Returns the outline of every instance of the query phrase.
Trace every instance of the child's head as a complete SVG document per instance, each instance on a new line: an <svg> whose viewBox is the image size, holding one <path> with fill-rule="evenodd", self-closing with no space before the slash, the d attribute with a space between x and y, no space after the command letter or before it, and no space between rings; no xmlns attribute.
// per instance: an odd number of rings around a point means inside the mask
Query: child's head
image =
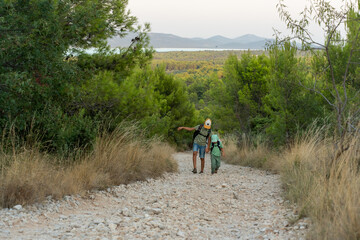
<svg viewBox="0 0 360 240"><path fill-rule="evenodd" d="M212 134L211 138L211 142L216 142L220 140L217 134Z"/></svg>

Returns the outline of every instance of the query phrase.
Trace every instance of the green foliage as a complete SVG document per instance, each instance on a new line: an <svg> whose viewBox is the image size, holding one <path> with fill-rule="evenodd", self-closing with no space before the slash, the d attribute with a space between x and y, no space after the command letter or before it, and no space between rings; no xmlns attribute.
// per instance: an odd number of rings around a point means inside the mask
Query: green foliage
<svg viewBox="0 0 360 240"><path fill-rule="evenodd" d="M346 134L351 131L358 132L359 116L355 116L359 113L359 108L356 102L359 100L354 93L358 90L359 86L357 76L357 72L359 56L358 52L360 41L359 15L353 3L345 4L341 8L337 9L331 5L330 1L314 0L310 7L304 9L300 16L300 20L294 19L287 10L283 0L277 5L280 16L285 22L292 34L291 38L298 38L302 43L304 48L312 52L315 65L315 71L311 73L311 80L306 82L305 86L320 95L333 110L334 121L334 125L336 129L336 135L340 137L340 143L336 144L341 148L340 152L344 151L343 139ZM310 23L315 23L323 29L325 38L324 43L314 41L309 27ZM346 19L347 37L341 36L340 26ZM314 51L314 45L318 46L320 50Z"/></svg>
<svg viewBox="0 0 360 240"><path fill-rule="evenodd" d="M18 138L26 138L30 130L36 132L43 144L42 148L53 152L64 153L80 147L91 144L95 137L100 111L93 111L92 115L82 110L89 107L83 105L83 97L81 87L86 80L96 76L105 78L104 82L108 81L108 76L115 73L97 74L107 68L124 77L128 76L137 65L143 66L151 59L152 50L147 47L149 42L146 33L150 29L147 24L144 29L136 27L136 18L130 15L126 10L127 0L94 0L78 2L70 0L59 1L53 0L10 0L0 2L0 31L1 35L0 48L0 130L3 131L13 124ZM122 36L128 31L140 31L139 35L127 49L120 50L120 55L110 51L106 46L107 39L116 35ZM83 54L75 57L69 55L73 47L82 48L95 47L99 49L98 53L91 57L87 57ZM110 92L102 85L101 93L106 101L117 96L105 95Z"/></svg>
<svg viewBox="0 0 360 240"><path fill-rule="evenodd" d="M107 118L111 117L120 121L124 119L140 122L140 126L147 129L148 136L160 135L170 141L175 142L182 137L176 135L175 129L179 126L183 125L192 124L195 108L189 101L187 91L184 83L174 78L174 76L166 74L164 68L157 68L153 70L148 67L143 69L137 68L129 76L124 79L120 79L116 71L106 71L100 72L83 85L83 99L82 106L86 106L86 110L89 115L93 116L100 112Z"/></svg>
<svg viewBox="0 0 360 240"><path fill-rule="evenodd" d="M77 150L90 148L94 142L96 137L98 134L99 126L98 122L84 115L84 110L74 115L64 115L60 109L49 109L50 114L44 111L43 116L39 116L35 123L35 129L47 129L39 133L42 141L42 149L51 152L55 152L65 157L70 155Z"/></svg>
<svg viewBox="0 0 360 240"><path fill-rule="evenodd" d="M218 93L218 98L220 102L223 102L222 106L229 106L231 109L233 122L238 122L241 131L250 131L251 119L259 115L264 115L263 106L263 99L266 95L268 91L267 86L266 77L269 71L269 62L267 57L263 55L259 56L253 56L249 54L243 54L239 61L236 56L230 56L224 66L224 77L223 82L224 84L223 93ZM225 98L224 94L228 95ZM230 125L229 128L233 128Z"/></svg>
<svg viewBox="0 0 360 240"><path fill-rule="evenodd" d="M314 95L299 84L306 81L305 63L301 59L297 58L297 48L295 43L286 42L281 45L273 45L270 49L270 57L271 71L269 77L269 93L266 97L266 111L270 114L272 121L266 130L276 144L283 144L295 136L299 128L304 128L312 123L316 117L321 117L321 101Z"/></svg>

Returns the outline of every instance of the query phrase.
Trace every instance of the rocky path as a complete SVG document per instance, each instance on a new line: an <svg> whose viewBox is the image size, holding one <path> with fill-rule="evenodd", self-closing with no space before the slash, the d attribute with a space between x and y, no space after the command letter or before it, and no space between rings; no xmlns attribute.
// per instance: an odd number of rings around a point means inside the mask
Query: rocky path
<svg viewBox="0 0 360 240"><path fill-rule="evenodd" d="M304 239L307 231L307 220L302 220L293 225L289 224L290 219L294 218L293 210L289 209L281 197L281 192L279 176L248 168L228 165L223 163L218 174L211 176L209 162L207 160L204 174L191 174L191 153L177 153L174 157L179 161L179 174L167 174L164 178L114 187L105 191L91 192L86 198L78 196L68 196L60 201L54 201L50 199L44 203L23 208L19 206L13 209L6 209L0 210L0 239Z"/></svg>

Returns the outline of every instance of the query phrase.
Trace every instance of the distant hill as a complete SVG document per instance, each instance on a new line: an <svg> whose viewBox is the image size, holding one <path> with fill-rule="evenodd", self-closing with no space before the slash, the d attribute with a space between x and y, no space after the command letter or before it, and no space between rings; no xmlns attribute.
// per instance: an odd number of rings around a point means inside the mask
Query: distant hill
<svg viewBox="0 0 360 240"><path fill-rule="evenodd" d="M185 38L177 36L172 34L156 33L149 33L151 44L154 48L208 48L231 49L264 49L266 42L272 41L272 39L269 39L250 34L245 35L232 39L224 37L219 35L211 37L206 39L202 38ZM120 38L118 37L110 39L108 41L111 47L126 47L130 45L132 40L136 35L131 33L124 38Z"/></svg>

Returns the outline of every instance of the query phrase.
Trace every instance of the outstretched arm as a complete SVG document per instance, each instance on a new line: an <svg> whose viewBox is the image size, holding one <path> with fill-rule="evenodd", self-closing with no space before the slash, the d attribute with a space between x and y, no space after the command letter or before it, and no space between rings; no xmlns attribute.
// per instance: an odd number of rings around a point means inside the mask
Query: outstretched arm
<svg viewBox="0 0 360 240"><path fill-rule="evenodd" d="M184 127L178 127L177 131L178 130L179 131L184 129L185 130L190 131L194 131L195 129L196 128Z"/></svg>

